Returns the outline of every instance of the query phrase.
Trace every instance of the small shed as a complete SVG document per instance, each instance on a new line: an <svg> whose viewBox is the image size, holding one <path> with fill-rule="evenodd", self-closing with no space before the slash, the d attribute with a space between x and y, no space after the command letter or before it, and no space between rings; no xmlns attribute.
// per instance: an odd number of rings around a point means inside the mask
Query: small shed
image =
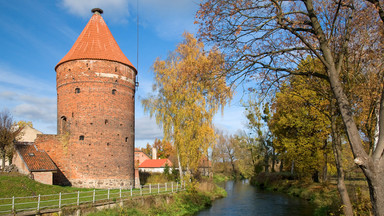
<svg viewBox="0 0 384 216"><path fill-rule="evenodd" d="M45 151L39 150L33 142L19 142L15 144L15 149L16 151L13 158L13 162L18 169L21 174L31 175L34 180L46 184L53 185L53 173L57 173L57 167Z"/></svg>

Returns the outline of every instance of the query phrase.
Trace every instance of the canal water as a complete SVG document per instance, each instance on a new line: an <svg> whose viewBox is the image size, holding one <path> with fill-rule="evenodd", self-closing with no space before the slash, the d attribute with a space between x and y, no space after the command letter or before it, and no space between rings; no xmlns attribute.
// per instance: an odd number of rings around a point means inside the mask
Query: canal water
<svg viewBox="0 0 384 216"><path fill-rule="evenodd" d="M227 193L227 197L214 201L210 208L200 212L198 216L215 215L225 215L232 216L236 215L275 216L284 216L288 215L301 216L309 216L314 214L314 207L310 205L307 201L294 197L292 197L282 193L266 191L261 190L249 184L247 180L241 181L228 181L223 185Z"/></svg>

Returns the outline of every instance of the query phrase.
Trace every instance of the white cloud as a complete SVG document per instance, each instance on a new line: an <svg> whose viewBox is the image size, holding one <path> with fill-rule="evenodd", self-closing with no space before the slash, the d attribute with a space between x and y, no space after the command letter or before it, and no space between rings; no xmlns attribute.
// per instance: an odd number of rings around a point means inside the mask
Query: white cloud
<svg viewBox="0 0 384 216"><path fill-rule="evenodd" d="M105 12L106 16L111 18L113 22L114 21L126 21L129 16L130 1L126 0L70 0L63 0L61 4L64 7L68 9L70 13L83 17L90 17L91 9L96 8L101 8Z"/></svg>
<svg viewBox="0 0 384 216"><path fill-rule="evenodd" d="M127 22L129 17L131 21L136 22L137 9L139 9L139 17L140 25L150 29L154 29L158 36L164 39L173 40L177 37L180 37L183 31L196 32L196 26L193 24L196 12L199 4L192 0L123 0L62 0L60 5L68 10L72 14L85 18L89 18L91 14L90 10L93 8L102 8L105 14L102 15L114 22Z"/></svg>
<svg viewBox="0 0 384 216"><path fill-rule="evenodd" d="M12 109L12 113L16 116L21 119L26 119L33 122L36 121L42 121L45 123L49 123L56 122L56 107L53 103L49 104L42 105L31 103L26 103L18 105Z"/></svg>
<svg viewBox="0 0 384 216"><path fill-rule="evenodd" d="M11 92L3 91L5 92L0 92L0 100L3 101L3 106L9 104L14 104L14 106L8 105L8 108L10 108L13 115L17 120L22 120L35 122L40 121L38 122L51 123L56 122L56 113L57 109L56 100L55 98L44 97L33 95L28 95Z"/></svg>
<svg viewBox="0 0 384 216"><path fill-rule="evenodd" d="M144 117L143 117L136 119L135 124L135 139L138 140L148 140L158 138L162 139L163 138L163 134L161 129L156 123L155 119L146 116Z"/></svg>
<svg viewBox="0 0 384 216"><path fill-rule="evenodd" d="M44 81L37 79L34 77L23 74L10 68L5 65L0 63L0 84L6 85L19 88L23 88L21 90L35 91L38 90L43 91L47 93L53 93L57 90L55 90L55 86L53 84L49 84Z"/></svg>

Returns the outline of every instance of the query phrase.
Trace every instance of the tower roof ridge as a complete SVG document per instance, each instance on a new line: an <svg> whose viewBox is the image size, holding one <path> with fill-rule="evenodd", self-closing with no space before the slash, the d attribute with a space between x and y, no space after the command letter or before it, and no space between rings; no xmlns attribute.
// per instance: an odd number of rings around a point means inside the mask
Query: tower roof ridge
<svg viewBox="0 0 384 216"><path fill-rule="evenodd" d="M133 68L137 73L136 69L124 54L121 50L109 29L104 20L100 14L100 9L96 10L87 24L68 53L64 56L56 66L55 69L63 63L73 60L89 59L102 60L106 60L118 62L126 65Z"/></svg>

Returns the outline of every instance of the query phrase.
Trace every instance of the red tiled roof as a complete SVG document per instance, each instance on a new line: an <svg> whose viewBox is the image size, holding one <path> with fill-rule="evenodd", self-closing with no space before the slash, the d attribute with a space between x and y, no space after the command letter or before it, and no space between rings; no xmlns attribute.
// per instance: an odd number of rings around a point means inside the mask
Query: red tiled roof
<svg viewBox="0 0 384 216"><path fill-rule="evenodd" d="M166 162L169 165L167 166L172 166L172 162L168 159L149 159L145 161L140 165L139 164L139 168L158 168L165 167Z"/></svg>
<svg viewBox="0 0 384 216"><path fill-rule="evenodd" d="M123 53L114 38L105 22L100 14L95 13L91 18L68 53L64 56L56 66L55 69L61 64L65 62L73 60L88 59L108 60L122 63L133 68L137 72L133 65Z"/></svg>
<svg viewBox="0 0 384 216"><path fill-rule="evenodd" d="M56 165L55 165L51 159L45 151L39 151L35 145L30 143L20 143L15 145L17 153L18 152L19 152L22 159L25 163L30 171L56 171L57 169Z"/></svg>

